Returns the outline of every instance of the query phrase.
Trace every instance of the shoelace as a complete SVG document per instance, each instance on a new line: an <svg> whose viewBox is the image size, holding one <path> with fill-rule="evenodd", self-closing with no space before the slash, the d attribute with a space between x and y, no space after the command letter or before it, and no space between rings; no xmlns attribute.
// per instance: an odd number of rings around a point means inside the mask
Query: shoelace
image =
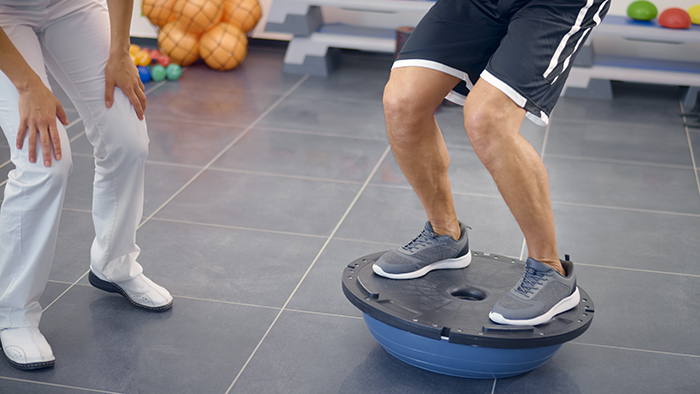
<svg viewBox="0 0 700 394"><path fill-rule="evenodd" d="M420 234L407 244L403 248L409 251L414 251L412 250L418 249L427 244L433 239L436 238L436 234L430 234L424 229Z"/></svg>
<svg viewBox="0 0 700 394"><path fill-rule="evenodd" d="M522 294L526 296L531 293L536 289L536 286L540 285L545 277L548 276L548 272L539 272L533 268L529 267L526 269L526 273L522 279L521 282L516 290Z"/></svg>

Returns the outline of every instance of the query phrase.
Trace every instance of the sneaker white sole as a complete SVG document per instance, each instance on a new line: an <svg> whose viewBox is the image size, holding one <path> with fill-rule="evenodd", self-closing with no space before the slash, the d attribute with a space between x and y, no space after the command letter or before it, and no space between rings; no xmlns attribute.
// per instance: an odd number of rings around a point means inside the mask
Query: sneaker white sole
<svg viewBox="0 0 700 394"><path fill-rule="evenodd" d="M440 269L459 269L467 267L471 263L472 255L470 250L468 253L463 256L457 258L442 260L412 272L397 274L387 273L377 265L373 263L373 271L380 276L392 279L413 279L421 277L433 270Z"/></svg>
<svg viewBox="0 0 700 394"><path fill-rule="evenodd" d="M513 320L505 318L501 314L493 312L489 312L489 317L492 321L500 324L515 325L521 325L534 326L548 322L555 316L559 314L567 311L575 307L580 302L580 292L579 294L578 286L571 295L563 299L544 314L530 319L522 320Z"/></svg>

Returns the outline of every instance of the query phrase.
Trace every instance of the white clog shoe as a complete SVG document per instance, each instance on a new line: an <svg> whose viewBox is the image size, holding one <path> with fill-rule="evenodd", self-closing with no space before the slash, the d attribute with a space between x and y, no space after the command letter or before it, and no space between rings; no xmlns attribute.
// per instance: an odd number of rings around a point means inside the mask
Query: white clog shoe
<svg viewBox="0 0 700 394"><path fill-rule="evenodd" d="M142 274L140 274L134 278L127 281L119 282L109 282L101 279L91 271L89 273L89 281L94 287L108 292L119 293L134 305L141 308L153 311L161 312L172 308L173 298L169 292L163 287L158 285Z"/></svg>
<svg viewBox="0 0 700 394"><path fill-rule="evenodd" d="M32 370L53 367L55 362L55 358L50 346L37 327L13 327L0 330L0 340L2 343L2 348L7 359L13 367L23 370Z"/></svg>

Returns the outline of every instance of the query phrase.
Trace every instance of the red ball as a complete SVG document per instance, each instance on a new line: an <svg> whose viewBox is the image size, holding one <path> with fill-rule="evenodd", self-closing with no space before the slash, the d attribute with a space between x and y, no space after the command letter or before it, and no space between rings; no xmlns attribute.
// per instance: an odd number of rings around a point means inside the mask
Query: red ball
<svg viewBox="0 0 700 394"><path fill-rule="evenodd" d="M665 10L659 15L658 19L658 23L662 26L667 28L678 29L686 29L690 28L691 24L691 19L687 11L680 8L674 8L669 8Z"/></svg>
<svg viewBox="0 0 700 394"><path fill-rule="evenodd" d="M159 64L164 67L168 67L169 64L170 66L170 59L167 55L163 54L161 54L161 55L158 59L158 64Z"/></svg>

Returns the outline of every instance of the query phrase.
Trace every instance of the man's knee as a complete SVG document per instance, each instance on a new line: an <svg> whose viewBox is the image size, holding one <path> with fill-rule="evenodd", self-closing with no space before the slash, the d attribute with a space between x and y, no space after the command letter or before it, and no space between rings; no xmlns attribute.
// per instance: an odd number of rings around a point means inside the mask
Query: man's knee
<svg viewBox="0 0 700 394"><path fill-rule="evenodd" d="M499 132L499 114L494 110L482 107L471 110L465 107L464 114L464 126L473 148L480 157L486 154L491 150L496 148L498 144Z"/></svg>
<svg viewBox="0 0 700 394"><path fill-rule="evenodd" d="M434 122L433 114L436 106L424 97L410 87L389 81L385 89L383 99L385 118L387 125L387 133L392 145L397 144L411 144L415 142L415 139L420 139L422 132L427 132L425 125L429 122Z"/></svg>
<svg viewBox="0 0 700 394"><path fill-rule="evenodd" d="M403 86L399 83L390 80L385 87L383 97L383 102L384 110L387 122L390 123L397 122L405 119L413 114L419 105L415 97L410 94L409 90L405 85Z"/></svg>
<svg viewBox="0 0 700 394"><path fill-rule="evenodd" d="M507 96L499 90L487 83L477 84L467 97L464 109L464 126L474 150L482 159L491 155L499 150L513 138L518 135L520 127L525 115L525 110L516 104Z"/></svg>

